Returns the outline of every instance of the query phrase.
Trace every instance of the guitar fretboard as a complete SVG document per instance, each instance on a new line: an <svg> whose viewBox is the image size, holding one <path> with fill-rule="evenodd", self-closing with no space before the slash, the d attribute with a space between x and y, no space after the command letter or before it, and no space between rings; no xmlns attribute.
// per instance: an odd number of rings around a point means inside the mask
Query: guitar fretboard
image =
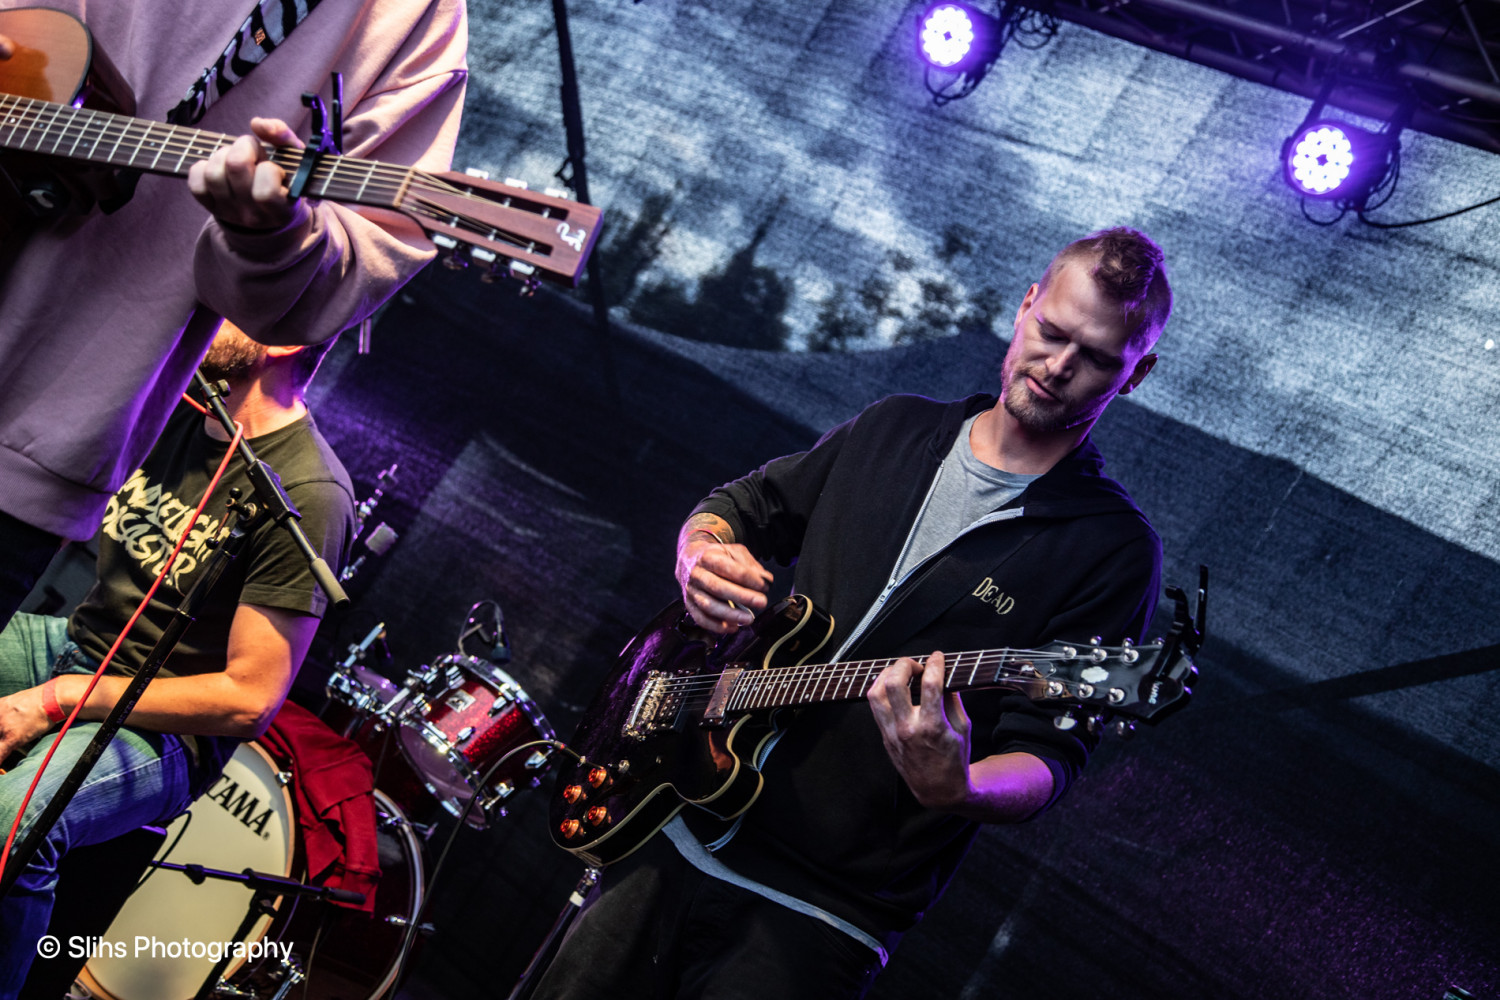
<svg viewBox="0 0 1500 1000"><path fill-rule="evenodd" d="M891 658L831 664L814 664L744 671L739 675L726 707L730 711L750 711L817 703L859 700L865 697L877 676L898 658ZM1047 681L1033 664L1063 658L1060 653L1006 648L945 655L944 690L958 691L976 687L1045 685ZM718 678L687 678L680 683L686 686ZM917 657L919 665L925 666L926 657Z"/></svg>
<svg viewBox="0 0 1500 1000"><path fill-rule="evenodd" d="M192 165L235 141L235 136L12 95L0 95L0 148L66 158L173 176L185 176ZM312 197L390 208L410 208L406 196L415 183L450 187L416 169L338 155L325 155L317 162L305 190ZM305 150L294 147L263 146L268 158L291 173L302 163Z"/></svg>

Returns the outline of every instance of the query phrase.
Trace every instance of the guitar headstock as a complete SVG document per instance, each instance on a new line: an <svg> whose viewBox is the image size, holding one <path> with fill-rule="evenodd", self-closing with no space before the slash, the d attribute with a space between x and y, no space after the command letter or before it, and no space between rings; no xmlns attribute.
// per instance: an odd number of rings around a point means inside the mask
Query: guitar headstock
<svg viewBox="0 0 1500 1000"><path fill-rule="evenodd" d="M600 209L568 199L561 190L532 191L521 181L494 182L478 171L469 173L447 172L422 175L439 183L413 183L402 199L402 207L422 225L441 252L445 265L458 269L474 265L485 282L512 276L531 289L541 279L571 287L577 285L598 234Z"/></svg>
<svg viewBox="0 0 1500 1000"><path fill-rule="evenodd" d="M1036 692L1030 696L1039 703L1060 703L1078 707L1078 713L1058 718L1059 728L1069 728L1083 717L1117 718L1154 724L1187 705L1199 670L1180 644L1159 641L1138 646L1127 643L1114 647L1100 645L1097 639L1085 644L1054 642L1041 648L1035 660L1025 663L1036 675ZM1130 727L1116 724L1123 733Z"/></svg>

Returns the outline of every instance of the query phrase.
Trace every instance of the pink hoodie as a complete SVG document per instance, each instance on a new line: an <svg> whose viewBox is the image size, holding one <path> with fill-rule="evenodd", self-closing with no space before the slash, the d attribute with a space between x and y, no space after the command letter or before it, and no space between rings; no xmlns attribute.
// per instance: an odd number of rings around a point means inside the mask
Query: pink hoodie
<svg viewBox="0 0 1500 1000"><path fill-rule="evenodd" d="M273 234L247 234L225 231L192 199L184 179L143 175L132 202L113 215L94 214L33 235L8 273L0 277L0 510L69 539L91 536L108 500L150 449L224 315L253 335L281 343L319 342L368 316L434 255L432 246L406 217L306 200L296 222ZM330 70L344 73L346 154L442 171L451 164L465 88L467 29L463 0L322 0L295 32L246 78L215 103L196 127L235 135L246 132L251 116L280 117L306 137L310 118L299 97L305 90L327 97ZM204 68L213 64L254 5L248 0L39 0L81 17L135 92L139 117L162 120ZM0 10L22 4L0 0Z"/></svg>

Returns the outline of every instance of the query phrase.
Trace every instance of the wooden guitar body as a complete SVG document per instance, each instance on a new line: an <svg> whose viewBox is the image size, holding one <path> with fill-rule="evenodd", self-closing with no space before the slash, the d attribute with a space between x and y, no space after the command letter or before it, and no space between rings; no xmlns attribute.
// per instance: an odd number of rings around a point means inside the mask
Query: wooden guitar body
<svg viewBox="0 0 1500 1000"><path fill-rule="evenodd" d="M11 40L15 51L10 59L0 60L0 92L38 100L133 116L136 104L130 89L103 51L95 46L85 26L71 15L41 7L0 11L0 33ZM25 229L67 214L85 214L97 204L111 205L129 197L112 168L9 150L0 150L0 244L9 250ZM9 122L0 117L0 132Z"/></svg>
<svg viewBox="0 0 1500 1000"><path fill-rule="evenodd" d="M758 751L773 731L765 715L743 715L719 727L703 723L714 681L726 667L790 666L804 662L823 646L832 630L832 619L805 598L793 596L758 618L751 626L723 639L698 628L678 601L666 609L628 644L580 723L571 745L587 763L562 763L550 815L553 837L561 846L594 865L610 864L630 854L688 804L724 819L732 819L749 808L761 791L762 777L753 765ZM700 689L680 706L673 726L655 728L632 723L647 678L665 675L680 678L705 677Z"/></svg>

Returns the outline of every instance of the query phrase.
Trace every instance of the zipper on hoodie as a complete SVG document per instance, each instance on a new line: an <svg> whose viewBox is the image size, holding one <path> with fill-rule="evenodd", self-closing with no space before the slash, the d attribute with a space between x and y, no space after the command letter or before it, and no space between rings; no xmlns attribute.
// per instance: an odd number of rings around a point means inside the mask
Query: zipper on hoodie
<svg viewBox="0 0 1500 1000"><path fill-rule="evenodd" d="M932 553L897 579L894 572L901 564L914 539L916 529L920 523L935 491L942 470L940 466L930 485L920 509L909 530L908 535L893 567L891 577L886 583L882 591L854 629L829 662L837 664L865 632L883 607L893 592L916 572L927 565L968 533L986 525L1023 516L1024 507L1008 508L993 512L973 522L942 547Z"/></svg>

